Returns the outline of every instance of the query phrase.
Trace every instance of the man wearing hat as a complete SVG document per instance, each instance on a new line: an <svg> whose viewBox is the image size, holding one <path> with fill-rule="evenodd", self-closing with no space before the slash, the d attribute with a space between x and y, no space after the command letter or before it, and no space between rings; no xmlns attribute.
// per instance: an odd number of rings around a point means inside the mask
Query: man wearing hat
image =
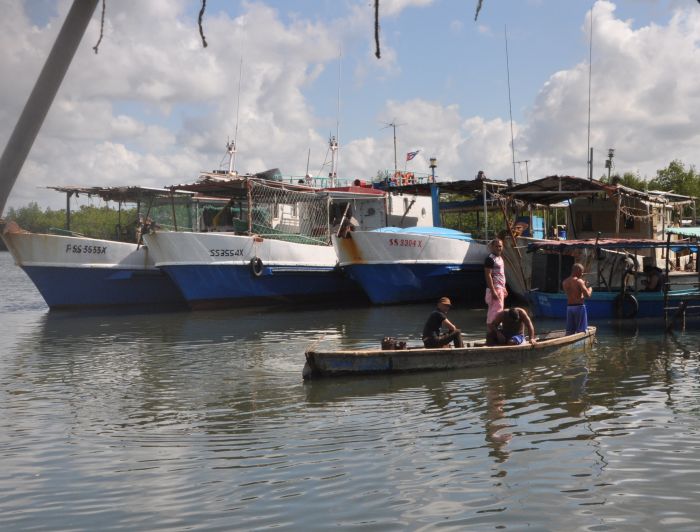
<svg viewBox="0 0 700 532"><path fill-rule="evenodd" d="M425 348L443 347L453 342L455 347L459 348L464 346L461 335L461 331L452 323L448 320L446 315L451 307L451 303L450 299L446 297L441 297L437 304L437 307L430 315L424 327L422 337ZM442 334L441 327L444 327L450 332Z"/></svg>

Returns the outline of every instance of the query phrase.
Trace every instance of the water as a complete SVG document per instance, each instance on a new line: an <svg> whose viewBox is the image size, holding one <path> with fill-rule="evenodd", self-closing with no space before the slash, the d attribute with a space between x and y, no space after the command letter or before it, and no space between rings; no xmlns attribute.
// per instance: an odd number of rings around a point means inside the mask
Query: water
<svg viewBox="0 0 700 532"><path fill-rule="evenodd" d="M48 312L38 293L7 253L0 253L0 530L225 530L278 529L449 530L697 530L700 495L700 334L694 322L689 332L665 338L660 322L599 323L599 340L592 352L567 354L507 367L422 374L302 382L303 351L310 343L338 347L378 345L384 335L415 339L431 306L269 309L149 314ZM453 309L449 317L467 331L481 331L484 315L482 309ZM536 322L541 330L558 326L556 322Z"/></svg>

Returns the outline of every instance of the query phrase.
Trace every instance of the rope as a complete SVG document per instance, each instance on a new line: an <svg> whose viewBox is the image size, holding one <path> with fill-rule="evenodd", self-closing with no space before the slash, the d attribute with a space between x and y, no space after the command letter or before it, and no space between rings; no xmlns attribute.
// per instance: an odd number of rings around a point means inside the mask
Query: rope
<svg viewBox="0 0 700 532"><path fill-rule="evenodd" d="M478 18L478 16L482 7L483 0L478 0L474 20L476 21Z"/></svg>
<svg viewBox="0 0 700 532"><path fill-rule="evenodd" d="M95 54L99 54L98 53L99 46L103 38L104 28L105 17L106 5L106 0L102 0L102 7L101 20L100 33L99 38L96 44L93 48Z"/></svg>
<svg viewBox="0 0 700 532"><path fill-rule="evenodd" d="M375 55L378 60L381 56L380 50L379 33L379 0L375 0L375 42L376 50Z"/></svg>
<svg viewBox="0 0 700 532"><path fill-rule="evenodd" d="M203 17L206 9L206 0L202 0L202 6L199 13L198 20L199 31L201 38L204 49L208 46L206 39L204 35L202 24Z"/></svg>

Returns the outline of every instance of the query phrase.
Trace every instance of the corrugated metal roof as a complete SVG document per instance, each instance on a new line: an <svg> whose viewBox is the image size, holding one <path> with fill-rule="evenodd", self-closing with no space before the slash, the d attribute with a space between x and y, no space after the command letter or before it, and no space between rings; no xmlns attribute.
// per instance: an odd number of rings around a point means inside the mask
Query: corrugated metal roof
<svg viewBox="0 0 700 532"><path fill-rule="evenodd" d="M528 183L517 185L504 190L503 193L527 203L535 203L543 205L549 205L580 196L603 193L609 196L613 195L616 187L607 185L595 180L591 180L570 176L563 176L553 175Z"/></svg>
<svg viewBox="0 0 700 532"><path fill-rule="evenodd" d="M112 187L94 187L72 186L50 186L46 188L60 192L78 195L82 194L90 197L95 196L107 201L111 201L133 203L146 199L159 198L168 198L172 195L179 196L191 196L193 193L182 191L170 190L166 188L159 188L134 186Z"/></svg>
<svg viewBox="0 0 700 532"><path fill-rule="evenodd" d="M528 253L539 250L561 252L565 252L574 249L597 249L595 248L620 250L629 249L642 249L663 248L667 246L666 242L662 240L642 239L626 239L603 238L596 240L597 239L539 241L528 244ZM685 242L671 241L672 247L690 247L691 245Z"/></svg>
<svg viewBox="0 0 700 532"><path fill-rule="evenodd" d="M691 237L700 238L700 227L674 227L672 228L667 228L666 231L667 233L674 234L686 237Z"/></svg>

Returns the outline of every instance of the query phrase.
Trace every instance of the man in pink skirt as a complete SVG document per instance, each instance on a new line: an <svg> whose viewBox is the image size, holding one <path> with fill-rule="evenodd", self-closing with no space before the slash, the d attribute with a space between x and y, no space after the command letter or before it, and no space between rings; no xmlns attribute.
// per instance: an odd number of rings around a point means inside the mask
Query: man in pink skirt
<svg viewBox="0 0 700 532"><path fill-rule="evenodd" d="M507 295L504 262L502 257L503 251L503 242L499 239L494 239L488 244L491 252L485 261L484 265L486 286L485 302L488 306L487 319L487 326L490 325L499 313L504 310L504 302Z"/></svg>

